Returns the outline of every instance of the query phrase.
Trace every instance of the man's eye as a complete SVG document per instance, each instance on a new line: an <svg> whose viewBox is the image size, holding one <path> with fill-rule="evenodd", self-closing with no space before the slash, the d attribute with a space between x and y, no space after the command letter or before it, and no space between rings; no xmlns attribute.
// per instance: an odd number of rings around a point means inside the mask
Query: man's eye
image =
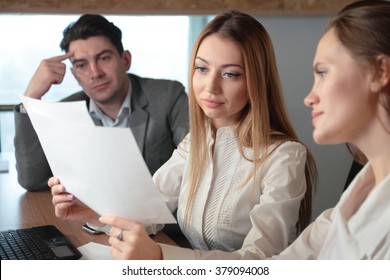
<svg viewBox="0 0 390 280"><path fill-rule="evenodd" d="M106 61L110 59L110 56L103 56L99 58L101 61Z"/></svg>
<svg viewBox="0 0 390 280"><path fill-rule="evenodd" d="M84 68L85 66L85 64L77 64L74 66L76 69L80 69L80 70Z"/></svg>

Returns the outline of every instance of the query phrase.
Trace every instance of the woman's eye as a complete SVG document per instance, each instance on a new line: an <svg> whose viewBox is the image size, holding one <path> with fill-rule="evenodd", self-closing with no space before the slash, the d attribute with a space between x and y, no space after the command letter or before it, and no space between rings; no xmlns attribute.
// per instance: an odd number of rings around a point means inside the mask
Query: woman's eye
<svg viewBox="0 0 390 280"><path fill-rule="evenodd" d="M317 69L316 74L320 77L324 77L326 73L326 71L318 70Z"/></svg>
<svg viewBox="0 0 390 280"><path fill-rule="evenodd" d="M240 74L231 72L227 72L222 75L225 76L229 78L236 78L240 76Z"/></svg>
<svg viewBox="0 0 390 280"><path fill-rule="evenodd" d="M205 72L206 70L206 68L201 66L197 66L196 68L195 66L195 70L199 72Z"/></svg>

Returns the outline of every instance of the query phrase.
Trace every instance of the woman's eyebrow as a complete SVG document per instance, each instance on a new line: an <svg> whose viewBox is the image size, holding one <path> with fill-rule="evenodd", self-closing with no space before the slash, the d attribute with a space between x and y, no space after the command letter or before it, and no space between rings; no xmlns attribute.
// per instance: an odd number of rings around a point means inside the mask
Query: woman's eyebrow
<svg viewBox="0 0 390 280"><path fill-rule="evenodd" d="M240 64L232 63L229 63L221 65L221 68L232 67L238 67L244 69L244 67ZM196 59L198 59L202 61L207 64L208 64L208 61L205 59L201 57L197 56Z"/></svg>

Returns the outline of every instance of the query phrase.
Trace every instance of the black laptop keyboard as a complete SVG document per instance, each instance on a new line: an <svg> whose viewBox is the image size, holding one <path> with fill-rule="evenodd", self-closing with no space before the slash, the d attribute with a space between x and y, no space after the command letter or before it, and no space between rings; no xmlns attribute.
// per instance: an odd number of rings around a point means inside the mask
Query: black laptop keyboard
<svg viewBox="0 0 390 280"><path fill-rule="evenodd" d="M56 256L44 241L40 239L37 235L34 230L27 228L26 229L10 230L0 232L0 259L5 260L48 260L55 259Z"/></svg>

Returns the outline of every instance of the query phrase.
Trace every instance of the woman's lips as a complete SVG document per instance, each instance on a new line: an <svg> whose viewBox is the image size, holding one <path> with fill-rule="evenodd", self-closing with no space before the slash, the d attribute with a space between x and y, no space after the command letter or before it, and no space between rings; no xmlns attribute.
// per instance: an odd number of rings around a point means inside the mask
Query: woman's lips
<svg viewBox="0 0 390 280"><path fill-rule="evenodd" d="M215 108L221 105L222 103L223 102L214 101L216 100L206 99L202 99L202 101L206 107L211 108Z"/></svg>
<svg viewBox="0 0 390 280"><path fill-rule="evenodd" d="M314 112L313 110L312 115L312 124L314 125L315 123L318 119L323 113L324 112Z"/></svg>

